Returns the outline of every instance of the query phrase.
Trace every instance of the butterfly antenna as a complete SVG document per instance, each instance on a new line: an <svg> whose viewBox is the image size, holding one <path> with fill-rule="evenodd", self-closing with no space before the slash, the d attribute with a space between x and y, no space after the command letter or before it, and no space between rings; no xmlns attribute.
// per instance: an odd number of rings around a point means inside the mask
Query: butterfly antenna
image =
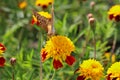
<svg viewBox="0 0 120 80"><path fill-rule="evenodd" d="M53 35L55 33L54 24L54 3L53 1L51 10L52 20L51 21L52 31Z"/></svg>

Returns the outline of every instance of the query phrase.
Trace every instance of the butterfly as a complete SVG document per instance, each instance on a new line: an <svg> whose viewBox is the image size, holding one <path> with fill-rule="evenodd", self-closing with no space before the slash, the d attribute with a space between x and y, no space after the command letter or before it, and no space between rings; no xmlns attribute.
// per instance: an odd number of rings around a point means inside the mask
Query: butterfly
<svg viewBox="0 0 120 80"><path fill-rule="evenodd" d="M34 11L33 10L33 14L37 20L37 21L42 28L46 30L48 34L53 34L53 33L54 29L53 31L54 27L52 25L52 19L50 19L40 15L38 12Z"/></svg>

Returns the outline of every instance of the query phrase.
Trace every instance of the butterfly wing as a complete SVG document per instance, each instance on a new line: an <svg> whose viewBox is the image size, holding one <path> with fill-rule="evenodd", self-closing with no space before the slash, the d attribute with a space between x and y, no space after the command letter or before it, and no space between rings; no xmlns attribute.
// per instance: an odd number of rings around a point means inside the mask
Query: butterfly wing
<svg viewBox="0 0 120 80"><path fill-rule="evenodd" d="M35 16L41 27L45 29L46 31L47 29L48 23L49 25L51 21L49 21L51 20L47 18L43 16L42 16L36 12L34 10L33 13L34 17Z"/></svg>

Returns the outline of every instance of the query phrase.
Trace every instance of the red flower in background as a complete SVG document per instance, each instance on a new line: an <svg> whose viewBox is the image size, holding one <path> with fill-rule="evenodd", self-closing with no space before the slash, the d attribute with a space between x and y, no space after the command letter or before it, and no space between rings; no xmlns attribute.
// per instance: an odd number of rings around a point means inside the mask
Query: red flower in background
<svg viewBox="0 0 120 80"><path fill-rule="evenodd" d="M3 67L5 62L5 61L4 57L0 56L0 67Z"/></svg>

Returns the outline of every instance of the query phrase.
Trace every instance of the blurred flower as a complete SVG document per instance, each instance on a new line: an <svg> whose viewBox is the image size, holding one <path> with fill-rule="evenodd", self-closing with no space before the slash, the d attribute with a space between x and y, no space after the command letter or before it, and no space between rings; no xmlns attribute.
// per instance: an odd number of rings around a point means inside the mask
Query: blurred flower
<svg viewBox="0 0 120 80"><path fill-rule="evenodd" d="M110 20L114 19L116 21L120 21L120 5L115 5L111 7L108 12L109 18Z"/></svg>
<svg viewBox="0 0 120 80"><path fill-rule="evenodd" d="M12 57L10 60L11 65L14 66L16 62L16 58Z"/></svg>
<svg viewBox="0 0 120 80"><path fill-rule="evenodd" d="M93 18L93 14L92 13L88 13L90 14L87 14L87 17L88 19Z"/></svg>
<svg viewBox="0 0 120 80"><path fill-rule="evenodd" d="M104 54L104 55L108 61L110 61L110 57L111 53L107 52ZM111 59L112 63L114 63L116 58L114 57L116 57L115 54L112 54Z"/></svg>
<svg viewBox="0 0 120 80"><path fill-rule="evenodd" d="M80 68L76 70L76 73L80 73L80 74L77 78L77 80L85 80L89 79L94 80L100 80L100 79L103 75L103 71L104 69L102 65L97 61L93 59L91 59L87 60L83 61L83 62L80 66Z"/></svg>
<svg viewBox="0 0 120 80"><path fill-rule="evenodd" d="M90 2L90 7L93 8L94 8L94 7L96 3L93 1Z"/></svg>
<svg viewBox="0 0 120 80"><path fill-rule="evenodd" d="M36 3L34 3L38 6L41 6L43 8L47 8L48 6L48 5L52 4L54 0L36 0Z"/></svg>
<svg viewBox="0 0 120 80"><path fill-rule="evenodd" d="M19 8L23 9L27 6L27 2L25 1L24 0L23 2L19 3L19 6L18 4Z"/></svg>
<svg viewBox="0 0 120 80"><path fill-rule="evenodd" d="M4 57L0 56L0 67L3 67L5 62L5 61Z"/></svg>
<svg viewBox="0 0 120 80"><path fill-rule="evenodd" d="M89 17L89 23L92 24L95 22L95 18L91 17L90 19Z"/></svg>
<svg viewBox="0 0 120 80"><path fill-rule="evenodd" d="M5 46L1 43L0 44L0 54L1 54L6 50Z"/></svg>
<svg viewBox="0 0 120 80"><path fill-rule="evenodd" d="M54 36L50 38L47 42L45 46L45 48L43 48L41 52L42 56L42 61L44 61L51 57L53 58L53 65L55 69L61 68L63 66L62 63L64 60L68 65L72 65L75 61L75 59L72 55L71 57L71 52L75 50L75 46L74 45L70 39L64 36Z"/></svg>
<svg viewBox="0 0 120 80"><path fill-rule="evenodd" d="M117 62L113 64L112 65L109 69L108 67L107 74L107 80L120 80L120 62Z"/></svg>

